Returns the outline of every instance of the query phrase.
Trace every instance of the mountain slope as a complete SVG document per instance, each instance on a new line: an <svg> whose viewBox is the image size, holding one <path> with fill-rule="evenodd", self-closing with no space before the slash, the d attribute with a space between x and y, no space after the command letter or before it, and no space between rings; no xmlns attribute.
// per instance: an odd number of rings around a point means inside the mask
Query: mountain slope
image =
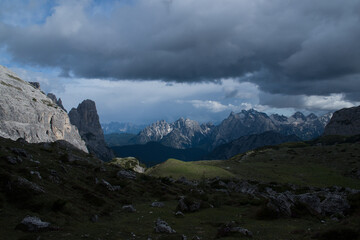
<svg viewBox="0 0 360 240"><path fill-rule="evenodd" d="M360 106L356 106L358 107L346 108L342 109L335 112L332 117L330 121L327 125L324 132L324 135L339 135L348 136L360 134Z"/></svg>
<svg viewBox="0 0 360 240"><path fill-rule="evenodd" d="M269 131L259 134L255 134L241 137L235 140L217 147L210 153L204 158L207 159L227 159L235 155L249 151L260 147L272 145L276 145L287 142L297 142L302 140L295 135L290 135L286 136L274 131Z"/></svg>
<svg viewBox="0 0 360 240"><path fill-rule="evenodd" d="M0 66L0 136L14 140L22 138L31 143L44 142L52 142L58 140L63 140L67 141L76 147L86 152L88 151L83 140L82 140L76 127L71 124L67 113L56 104L40 90L38 83L31 84L22 80L14 73L4 67Z"/></svg>

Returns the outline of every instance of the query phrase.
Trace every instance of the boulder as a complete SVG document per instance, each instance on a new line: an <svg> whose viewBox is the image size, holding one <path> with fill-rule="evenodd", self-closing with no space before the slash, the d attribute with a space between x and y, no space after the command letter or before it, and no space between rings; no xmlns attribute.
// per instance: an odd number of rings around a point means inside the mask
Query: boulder
<svg viewBox="0 0 360 240"><path fill-rule="evenodd" d="M168 223L163 220L162 220L159 218L158 218L155 223L155 228L154 226L155 232L160 233L170 233L168 234L176 233L176 231L170 227Z"/></svg>
<svg viewBox="0 0 360 240"><path fill-rule="evenodd" d="M151 207L155 207L160 208L164 207L166 205L162 202L153 202L152 204L151 202Z"/></svg>
<svg viewBox="0 0 360 240"><path fill-rule="evenodd" d="M126 212L131 213L136 212L136 210L133 205L124 205L122 208L123 211Z"/></svg>
<svg viewBox="0 0 360 240"><path fill-rule="evenodd" d="M32 216L26 216L21 222L21 223L16 226L16 229L29 232L37 232L50 230L54 230L54 229L49 222L45 222L40 219L40 218Z"/></svg>

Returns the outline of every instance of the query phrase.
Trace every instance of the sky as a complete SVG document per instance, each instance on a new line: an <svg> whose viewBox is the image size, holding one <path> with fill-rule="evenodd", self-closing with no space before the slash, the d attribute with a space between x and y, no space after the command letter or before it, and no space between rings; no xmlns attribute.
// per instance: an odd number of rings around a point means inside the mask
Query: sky
<svg viewBox="0 0 360 240"><path fill-rule="evenodd" d="M342 108L360 105L360 0L271 0L77 0L0 0L0 64L11 69L25 80L40 82L43 91L54 93L61 98L68 111L85 99L93 99L96 103L101 122L119 121L146 124L162 119L173 121L181 117L186 117L202 122L218 122L227 117L231 111L237 112L253 108L259 111L289 115L299 110L308 113L313 112L319 115Z"/></svg>

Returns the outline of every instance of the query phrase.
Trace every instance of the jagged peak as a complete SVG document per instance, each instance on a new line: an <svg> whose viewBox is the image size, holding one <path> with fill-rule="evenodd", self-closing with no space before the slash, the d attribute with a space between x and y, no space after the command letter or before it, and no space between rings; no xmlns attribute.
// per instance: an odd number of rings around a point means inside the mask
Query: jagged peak
<svg viewBox="0 0 360 240"><path fill-rule="evenodd" d="M296 119L305 119L306 118L304 114L298 111L296 112L291 116L294 117Z"/></svg>

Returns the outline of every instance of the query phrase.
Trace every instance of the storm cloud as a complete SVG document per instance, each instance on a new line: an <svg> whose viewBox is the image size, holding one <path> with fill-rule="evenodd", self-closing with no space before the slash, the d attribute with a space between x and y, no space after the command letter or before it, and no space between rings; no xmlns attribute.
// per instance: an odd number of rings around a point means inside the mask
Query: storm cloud
<svg viewBox="0 0 360 240"><path fill-rule="evenodd" d="M288 0L144 0L106 2L104 3L85 1L58 1L56 5L51 6L50 14L31 24L22 25L4 21L0 25L0 43L12 57L14 61L37 66L61 68L62 76L71 76L87 78L105 78L115 80L156 80L184 82L218 81L222 78L237 78L241 81L256 83L260 90L268 93L282 95L313 95L326 96L332 94L343 94L343 98L360 101L360 2L356 0L304 0L300 1ZM229 96L236 95L235 91L229 91Z"/></svg>

